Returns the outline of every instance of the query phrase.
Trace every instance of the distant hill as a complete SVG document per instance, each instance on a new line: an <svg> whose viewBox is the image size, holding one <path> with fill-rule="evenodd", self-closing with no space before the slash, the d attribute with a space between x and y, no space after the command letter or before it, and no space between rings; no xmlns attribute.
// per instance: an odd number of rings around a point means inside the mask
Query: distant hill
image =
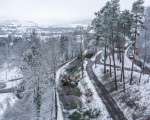
<svg viewBox="0 0 150 120"><path fill-rule="evenodd" d="M23 21L13 20L1 20L0 23L0 25L7 25L20 26L38 26L38 24L34 22L30 21L25 21L21 22Z"/></svg>

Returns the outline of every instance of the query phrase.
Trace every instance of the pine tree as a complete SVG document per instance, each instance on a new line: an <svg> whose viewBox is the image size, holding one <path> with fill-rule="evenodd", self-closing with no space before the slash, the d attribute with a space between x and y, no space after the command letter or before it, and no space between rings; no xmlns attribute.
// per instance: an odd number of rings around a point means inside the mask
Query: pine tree
<svg viewBox="0 0 150 120"><path fill-rule="evenodd" d="M144 5L143 7L144 1L142 0L137 0L137 1L133 3L132 9L133 21L133 27L132 25L133 30L134 34L133 32L134 36L134 51L132 65L131 75L130 84L131 86L133 79L133 70L135 59L136 44L137 37L138 31L141 27L143 24L144 10Z"/></svg>
<svg viewBox="0 0 150 120"><path fill-rule="evenodd" d="M107 54L106 49L111 47L109 45L110 31L109 27L110 19L109 20L110 12L110 2L107 2L106 4L100 11L95 14L96 16L96 18L94 19L92 24L95 31L94 37L96 41L95 43L101 46L102 48L103 46L105 50L104 55L104 74L106 74L106 58ZM111 64L110 66L110 77L111 75Z"/></svg>
<svg viewBox="0 0 150 120"><path fill-rule="evenodd" d="M111 17L110 20L111 18L111 23L110 27L111 31L111 39L112 49L112 53L114 68L114 72L115 86L116 91L118 89L117 86L116 70L115 58L115 54L114 51L115 45L117 34L117 26L119 18L120 11L120 7L119 2L121 0L111 0L111 10L110 8L111 13Z"/></svg>
<svg viewBox="0 0 150 120"><path fill-rule="evenodd" d="M131 32L132 19L131 16L130 12L127 10L124 11L122 11L122 13L120 15L120 30L122 34L123 41L122 48L122 68L121 72L122 70L121 74L122 72L121 77L121 81L123 81L123 88L125 93L125 85L124 70L124 59L125 47L125 43L126 37L130 38Z"/></svg>
<svg viewBox="0 0 150 120"><path fill-rule="evenodd" d="M67 36L62 35L60 38L60 46L63 59L67 60L69 56L68 57L69 53L68 48L69 41Z"/></svg>

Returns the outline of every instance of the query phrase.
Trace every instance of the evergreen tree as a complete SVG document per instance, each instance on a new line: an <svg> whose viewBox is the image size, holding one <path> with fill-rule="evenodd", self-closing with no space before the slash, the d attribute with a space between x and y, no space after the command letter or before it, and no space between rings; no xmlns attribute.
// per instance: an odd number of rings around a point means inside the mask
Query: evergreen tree
<svg viewBox="0 0 150 120"><path fill-rule="evenodd" d="M116 39L118 34L117 31L118 24L120 12L120 8L119 1L121 0L111 0L111 9L110 7L111 14L110 14L111 16L110 20L111 18L110 24L111 22L110 26L111 32L111 38L112 50L112 54L114 67L114 71L115 85L116 91L118 89L117 86L116 70L115 58L115 54L114 51Z"/></svg>
<svg viewBox="0 0 150 120"><path fill-rule="evenodd" d="M135 59L136 44L137 37L138 33L138 31L143 25L144 10L144 5L143 7L144 1L142 0L137 0L137 1L133 3L132 9L133 23L132 27L134 36L134 51L132 64L132 68L131 75L130 84L132 84L133 76L133 70Z"/></svg>
<svg viewBox="0 0 150 120"><path fill-rule="evenodd" d="M69 41L67 36L62 35L60 38L60 46L63 59L67 60L68 58L68 47Z"/></svg>
<svg viewBox="0 0 150 120"><path fill-rule="evenodd" d="M122 68L121 72L122 70L121 75L121 81L123 81L123 88L125 93L125 85L124 70L124 60L125 46L126 37L131 38L131 30L132 20L130 12L127 10L124 11L122 11L122 13L120 15L120 32L121 30L123 40L121 41L123 42L122 47Z"/></svg>

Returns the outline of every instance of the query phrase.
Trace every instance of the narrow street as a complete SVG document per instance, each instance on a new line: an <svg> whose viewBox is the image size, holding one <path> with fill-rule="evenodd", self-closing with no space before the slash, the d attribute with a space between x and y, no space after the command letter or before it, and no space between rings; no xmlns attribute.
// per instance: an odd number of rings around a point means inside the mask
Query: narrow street
<svg viewBox="0 0 150 120"><path fill-rule="evenodd" d="M116 103L109 93L104 86L98 79L93 71L92 67L94 63L93 61L89 60L88 59L88 63L86 67L86 68L88 75L95 87L97 91L99 96L102 100L106 107L109 113L113 120L127 120L123 113L117 105Z"/></svg>
<svg viewBox="0 0 150 120"><path fill-rule="evenodd" d="M96 60L96 64L104 65L105 64L100 61L101 57L101 53L97 55ZM150 72L150 67L149 69L146 65L143 73L145 74L149 74ZM130 68L125 67L124 69L130 71L132 71L132 69ZM136 72L140 73L142 71L135 69L133 71ZM116 66L116 70L117 68L121 69L121 66ZM106 66L110 66L110 64L106 64ZM114 65L111 65L111 67L114 67ZM135 62L135 64L136 64L136 63Z"/></svg>

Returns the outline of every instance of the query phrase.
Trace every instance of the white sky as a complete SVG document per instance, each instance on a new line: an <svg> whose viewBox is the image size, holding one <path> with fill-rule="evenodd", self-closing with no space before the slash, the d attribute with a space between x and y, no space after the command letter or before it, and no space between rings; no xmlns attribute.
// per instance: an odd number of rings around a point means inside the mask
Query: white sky
<svg viewBox="0 0 150 120"><path fill-rule="evenodd" d="M94 17L94 12L97 12L102 7L103 7L108 0L0 0L0 20L5 20L12 19L19 20L32 21L43 24L68 24L76 21L80 21L88 19L93 19ZM120 0L121 8L122 10L127 9L131 9L132 5L133 2L137 0ZM150 5L150 0L145 0L145 4L146 6Z"/></svg>

